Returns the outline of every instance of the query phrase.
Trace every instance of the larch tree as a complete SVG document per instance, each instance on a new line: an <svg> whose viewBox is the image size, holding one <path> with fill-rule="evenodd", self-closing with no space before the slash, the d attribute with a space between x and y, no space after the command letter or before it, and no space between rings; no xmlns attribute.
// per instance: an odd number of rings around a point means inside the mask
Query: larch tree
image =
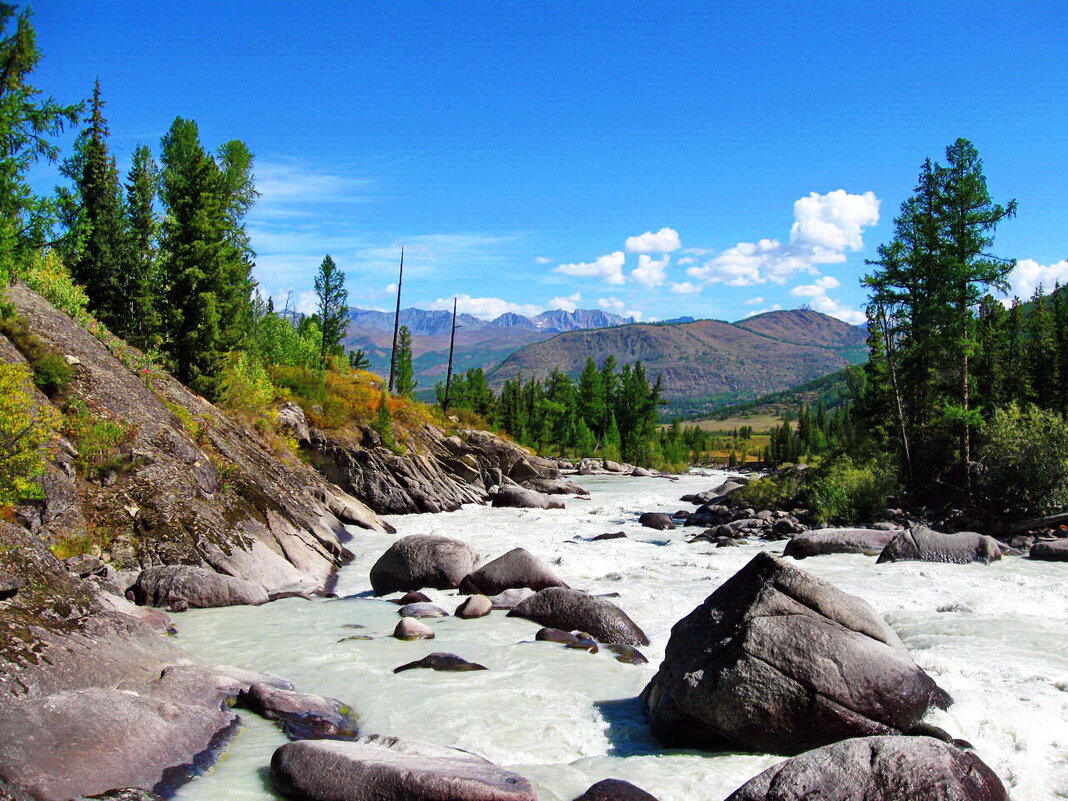
<svg viewBox="0 0 1068 801"><path fill-rule="evenodd" d="M347 291L344 286L345 273L338 269L331 255L326 255L322 261L314 281L314 287L318 302L318 313L322 330L320 353L320 365L325 368L328 355L340 351L342 342L348 323Z"/></svg>
<svg viewBox="0 0 1068 801"><path fill-rule="evenodd" d="M406 397L411 397L417 385L412 362L412 338L410 330L407 326L402 325L399 329L398 342L396 357L396 368L395 387L397 394Z"/></svg>
<svg viewBox="0 0 1068 801"><path fill-rule="evenodd" d="M155 209L159 172L149 147L142 145L135 149L125 185L130 249L129 264L124 280L124 296L127 316L126 337L130 343L147 351L158 344L159 325L158 296L161 288L157 261L159 224Z"/></svg>

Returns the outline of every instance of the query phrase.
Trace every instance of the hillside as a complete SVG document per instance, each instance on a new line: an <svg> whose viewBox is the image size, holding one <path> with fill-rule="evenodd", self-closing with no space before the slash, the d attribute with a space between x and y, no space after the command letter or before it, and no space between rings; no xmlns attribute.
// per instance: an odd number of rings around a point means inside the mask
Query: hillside
<svg viewBox="0 0 1068 801"><path fill-rule="evenodd" d="M489 374L490 384L497 387L517 374L543 377L558 368L576 378L590 355L599 363L610 354L621 364L641 359L651 377L661 377L665 400L703 399L720 405L786 389L834 372L863 359L864 330L811 310L769 312L734 324L713 320L666 324L638 324L599 330L566 333L522 348L507 358Z"/></svg>

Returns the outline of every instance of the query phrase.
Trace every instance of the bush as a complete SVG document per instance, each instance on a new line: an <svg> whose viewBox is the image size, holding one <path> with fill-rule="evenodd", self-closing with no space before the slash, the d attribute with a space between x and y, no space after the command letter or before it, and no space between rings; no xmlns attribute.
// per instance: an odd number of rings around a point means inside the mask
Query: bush
<svg viewBox="0 0 1068 801"><path fill-rule="evenodd" d="M890 471L874 462L858 466L848 456L842 456L820 468L809 484L805 494L812 512L822 525L837 524L853 525L871 520L885 511L888 496L900 489L896 479Z"/></svg>
<svg viewBox="0 0 1068 801"><path fill-rule="evenodd" d="M102 417L90 410L84 402L75 399L67 408L68 432L76 445L78 451L77 464L88 478L99 478L110 471L128 469L133 463L120 452L120 447L131 439L136 432L135 428L121 422Z"/></svg>
<svg viewBox="0 0 1068 801"><path fill-rule="evenodd" d="M1024 515L1045 515L1059 512L1068 507L1068 422L1058 414L1030 405L1022 409L1014 403L1007 407L997 409L986 428L986 441L980 449L980 456L978 488L985 501L1002 512Z"/></svg>
<svg viewBox="0 0 1068 801"><path fill-rule="evenodd" d="M262 365L252 359L244 352L229 353L220 376L220 405L229 411L248 418L259 418L265 415L275 397L275 389L267 372Z"/></svg>
<svg viewBox="0 0 1068 801"><path fill-rule="evenodd" d="M42 488L37 478L45 473L47 457L61 418L50 406L35 406L31 373L26 365L0 363L0 505L12 504L24 499L42 497Z"/></svg>
<svg viewBox="0 0 1068 801"><path fill-rule="evenodd" d="M304 367L273 364L268 369L269 377L275 386L288 392L294 400L303 406L323 403L327 398L325 374L321 371Z"/></svg>
<svg viewBox="0 0 1068 801"><path fill-rule="evenodd" d="M50 303L68 314L81 325L85 325L92 319L87 310L88 298L82 287L74 283L69 272L56 253L50 251L36 253L27 265L20 276L29 287L45 297Z"/></svg>
<svg viewBox="0 0 1068 801"><path fill-rule="evenodd" d="M774 475L768 476L750 482L730 495L731 504L751 507L755 509L792 509L798 507L803 487L803 472L795 470Z"/></svg>
<svg viewBox="0 0 1068 801"><path fill-rule="evenodd" d="M73 371L62 356L54 353L44 353L33 361L33 368L34 384L51 398L61 393L69 383L73 376Z"/></svg>
<svg viewBox="0 0 1068 801"><path fill-rule="evenodd" d="M63 357L56 351L44 343L31 329L27 321L12 308L7 308L0 315L0 331L15 347L31 366L35 385L52 398L63 390L72 378L73 373Z"/></svg>

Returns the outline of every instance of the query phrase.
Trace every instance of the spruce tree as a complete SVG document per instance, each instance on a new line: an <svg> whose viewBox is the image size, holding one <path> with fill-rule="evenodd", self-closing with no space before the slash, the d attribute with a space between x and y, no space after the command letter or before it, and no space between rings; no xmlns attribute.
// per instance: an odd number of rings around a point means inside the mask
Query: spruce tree
<svg viewBox="0 0 1068 801"><path fill-rule="evenodd" d="M327 356L339 350L347 328L348 320L347 291L344 286L345 274L337 268L331 256L326 255L320 265L318 273L314 281L314 287L318 300L318 312L322 329L322 337L320 351L320 365L326 367Z"/></svg>
<svg viewBox="0 0 1068 801"><path fill-rule="evenodd" d="M142 144L134 150L131 167L127 175L126 190L126 210L128 217L129 245L129 260L123 283L127 320L124 330L129 342L147 351L158 344L160 317L158 309L161 288L157 262L159 223L154 207L159 177L159 170L148 147Z"/></svg>
<svg viewBox="0 0 1068 801"><path fill-rule="evenodd" d="M221 185L223 216L222 236L225 246L222 252L221 281L217 294L223 315L223 324L221 330L221 344L224 350L233 350L243 346L251 327L251 295L255 285L251 274L255 256L245 225L245 217L259 195L254 185L253 168L254 156L241 140L230 140L219 148L216 161Z"/></svg>
<svg viewBox="0 0 1068 801"><path fill-rule="evenodd" d="M412 362L412 339L410 330L406 325L402 325L399 330L398 346L396 364L396 379L395 383L397 394L411 398L417 385Z"/></svg>
<svg viewBox="0 0 1068 801"><path fill-rule="evenodd" d="M1059 406L1059 395L1062 390L1058 385L1056 334L1053 318L1051 314L1043 287L1039 283L1031 299L1031 311L1026 320L1027 334L1027 348L1023 361L1030 378L1031 400L1038 405L1048 409Z"/></svg>

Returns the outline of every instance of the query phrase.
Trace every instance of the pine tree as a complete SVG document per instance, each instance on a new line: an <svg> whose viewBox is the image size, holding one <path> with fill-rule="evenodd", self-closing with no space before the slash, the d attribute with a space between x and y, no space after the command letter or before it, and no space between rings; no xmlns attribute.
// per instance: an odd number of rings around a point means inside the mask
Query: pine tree
<svg viewBox="0 0 1068 801"><path fill-rule="evenodd" d="M254 185L253 168L254 156L241 140L230 140L218 149L217 167L219 174L222 209L222 235L224 246L221 256L221 279L217 294L223 315L221 331L221 347L228 351L242 347L251 327L251 295L255 285L251 274L255 256L243 220L259 195Z"/></svg>
<svg viewBox="0 0 1068 801"><path fill-rule="evenodd" d="M604 437L606 418L606 397L604 379L592 357L588 357L584 368L580 376L577 389L577 409L578 415L586 424L596 437Z"/></svg>
<svg viewBox="0 0 1068 801"><path fill-rule="evenodd" d="M1053 319L1049 309L1043 287L1039 283L1031 299L1031 311L1026 320L1027 334L1027 347L1024 360L1025 368L1029 374L1032 399L1037 405L1047 408L1058 406L1060 402L1058 397L1062 390L1058 385L1056 334Z"/></svg>
<svg viewBox="0 0 1068 801"><path fill-rule="evenodd" d="M129 243L130 249L128 267L123 285L127 320L125 331L127 339L137 347L148 350L157 345L160 322L158 306L161 289L157 260L159 223L154 207L159 177L159 171L148 147L143 145L135 149L126 184L126 209L128 217Z"/></svg>
<svg viewBox="0 0 1068 801"><path fill-rule="evenodd" d="M344 286L345 274L337 268L331 256L326 255L320 265L318 274L314 280L314 289L318 299L318 313L322 330L320 353L320 365L325 368L328 355L340 351L341 343L347 328L348 320L347 291Z"/></svg>
<svg viewBox="0 0 1068 801"><path fill-rule="evenodd" d="M411 333L408 326L402 325L399 330L398 349L396 363L396 386L397 394L406 397L411 397L417 385L414 375L411 347L412 343Z"/></svg>

